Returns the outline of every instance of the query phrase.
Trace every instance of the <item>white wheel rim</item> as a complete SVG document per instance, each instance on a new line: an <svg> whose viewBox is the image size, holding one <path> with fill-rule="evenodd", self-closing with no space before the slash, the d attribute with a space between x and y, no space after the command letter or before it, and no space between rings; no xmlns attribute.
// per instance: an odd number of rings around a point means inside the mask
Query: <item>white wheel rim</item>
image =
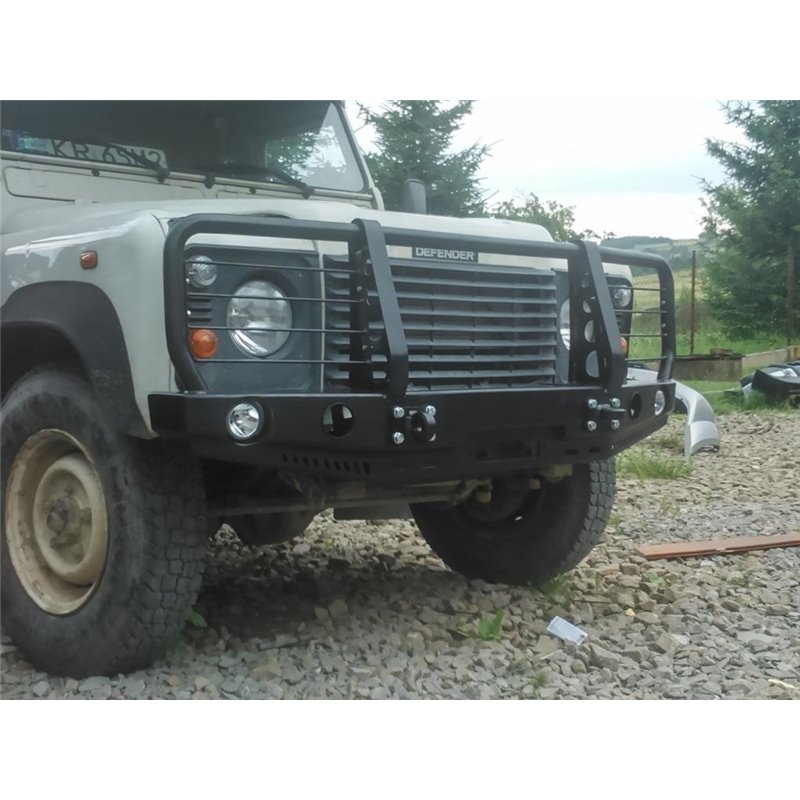
<svg viewBox="0 0 800 800"><path fill-rule="evenodd" d="M61 430L45 429L31 436L16 455L9 474L5 500L5 529L10 558L21 584L31 599L45 611L57 615L72 613L88 600L102 576L108 548L108 530L106 504L101 481L87 452L73 436Z"/></svg>

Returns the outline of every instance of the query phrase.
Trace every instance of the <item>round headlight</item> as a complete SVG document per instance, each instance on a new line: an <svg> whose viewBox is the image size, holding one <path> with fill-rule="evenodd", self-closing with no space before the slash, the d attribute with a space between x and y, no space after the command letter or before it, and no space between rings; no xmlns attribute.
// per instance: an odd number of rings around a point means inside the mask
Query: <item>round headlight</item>
<svg viewBox="0 0 800 800"><path fill-rule="evenodd" d="M633 295L632 288L628 286L617 286L612 288L611 293L613 304L616 308L624 308L630 305Z"/></svg>
<svg viewBox="0 0 800 800"><path fill-rule="evenodd" d="M228 306L227 317L227 325L237 330L230 330L231 338L236 346L243 352L249 355L264 357L275 353L283 346L289 337L293 319L291 306L284 293L273 283L262 280L245 282L235 293Z"/></svg>
<svg viewBox="0 0 800 800"><path fill-rule="evenodd" d="M187 269L187 278L190 284L198 288L205 288L213 284L217 276L217 267L208 256L199 255L192 258L188 264Z"/></svg>
<svg viewBox="0 0 800 800"><path fill-rule="evenodd" d="M570 303L568 299L561 304L559 315L559 332L564 345L568 350L570 347Z"/></svg>

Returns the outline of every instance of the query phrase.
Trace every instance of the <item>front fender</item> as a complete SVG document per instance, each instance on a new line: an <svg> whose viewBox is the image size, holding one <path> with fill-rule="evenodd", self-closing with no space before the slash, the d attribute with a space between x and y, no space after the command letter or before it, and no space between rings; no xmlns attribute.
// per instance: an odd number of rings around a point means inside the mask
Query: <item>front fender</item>
<svg viewBox="0 0 800 800"><path fill-rule="evenodd" d="M127 349L121 325L113 305L105 293L94 285L82 282L50 281L21 287L11 294L2 309L2 348L4 391L25 372L43 363L69 356L77 357L92 385L100 402L117 428L135 436L150 436L136 404Z"/></svg>

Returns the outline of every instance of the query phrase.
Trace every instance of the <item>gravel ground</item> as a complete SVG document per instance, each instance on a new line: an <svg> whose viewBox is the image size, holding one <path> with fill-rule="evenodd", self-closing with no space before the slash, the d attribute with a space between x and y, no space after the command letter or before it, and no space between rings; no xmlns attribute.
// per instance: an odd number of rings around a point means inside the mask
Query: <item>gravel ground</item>
<svg viewBox="0 0 800 800"><path fill-rule="evenodd" d="M183 640L152 669L114 678L62 679L33 670L7 636L2 636L2 698L374 698L698 698L800 698L800 549L781 549L709 558L646 562L633 551L642 543L790 532L800 529L800 412L732 414L720 419L722 451L695 455L693 475L673 482L619 478L616 504L605 539L579 568L542 591L468 581L448 571L429 551L411 522L335 522L328 514L317 518L302 540L261 550L242 547L226 528L217 535L198 608L209 628L187 627ZM572 621L589 634L582 645L565 644L544 631L554 614ZM683 417L674 417L651 446L680 453ZM477 623L504 611L499 638L482 640Z"/></svg>

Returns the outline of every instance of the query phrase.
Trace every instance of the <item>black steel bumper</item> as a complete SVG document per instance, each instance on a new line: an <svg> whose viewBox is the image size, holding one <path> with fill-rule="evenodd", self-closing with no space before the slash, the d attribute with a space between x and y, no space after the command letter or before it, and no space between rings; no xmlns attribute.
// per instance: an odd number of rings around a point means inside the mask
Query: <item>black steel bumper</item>
<svg viewBox="0 0 800 800"><path fill-rule="evenodd" d="M415 395L413 403L395 403L378 394L237 396L198 394L152 394L149 399L152 425L161 438L184 441L198 456L234 463L243 463L343 480L359 480L385 484L480 477L516 471L531 472L544 465L576 463L606 459L664 426L675 399L673 381L623 386L612 396L596 388L560 386L524 390L458 392ZM231 407L241 401L259 404L266 422L254 442L237 443L228 432L225 421ZM344 436L335 436L326 422L326 409L337 404L346 405L352 414L352 429ZM667 408L658 417L653 413L655 393L659 388L666 394ZM433 407L436 413L424 417L426 407Z"/></svg>

